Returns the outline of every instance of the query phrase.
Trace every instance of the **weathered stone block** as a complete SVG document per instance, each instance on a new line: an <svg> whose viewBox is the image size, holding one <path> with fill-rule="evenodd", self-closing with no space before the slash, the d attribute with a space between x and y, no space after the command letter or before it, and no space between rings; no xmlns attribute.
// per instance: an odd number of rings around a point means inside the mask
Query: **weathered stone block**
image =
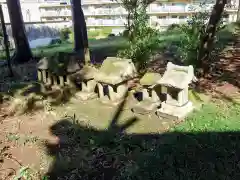
<svg viewBox="0 0 240 180"><path fill-rule="evenodd" d="M156 111L157 116L164 118L168 118L174 120L181 120L185 118L194 108L191 102L189 101L188 103L183 106L179 107L174 106L164 103L161 104L161 108Z"/></svg>

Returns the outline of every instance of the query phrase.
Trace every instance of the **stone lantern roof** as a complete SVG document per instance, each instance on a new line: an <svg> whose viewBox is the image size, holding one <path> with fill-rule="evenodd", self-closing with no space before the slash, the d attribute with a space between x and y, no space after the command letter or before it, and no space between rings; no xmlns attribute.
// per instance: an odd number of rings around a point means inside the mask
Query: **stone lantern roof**
<svg viewBox="0 0 240 180"><path fill-rule="evenodd" d="M144 75L140 80L140 84L144 86L150 86L155 85L160 79L161 81L161 75L158 73L154 73L150 72L152 73L145 73Z"/></svg>
<svg viewBox="0 0 240 180"><path fill-rule="evenodd" d="M179 89L183 89L185 88L195 79L193 66L183 66L175 65L172 63L170 61L167 65L167 69L164 74L163 77L156 83L163 85L167 87L173 87Z"/></svg>
<svg viewBox="0 0 240 180"><path fill-rule="evenodd" d="M37 68L40 70L47 70L49 67L49 62L48 64L49 60L49 59L45 57L41 59L40 60L37 64Z"/></svg>
<svg viewBox="0 0 240 180"><path fill-rule="evenodd" d="M136 77L137 73L136 69L131 59L125 59L114 57L109 57L104 60L104 61L97 74L96 74L94 78L96 81L108 84L114 85L119 84L123 82L133 78Z"/></svg>

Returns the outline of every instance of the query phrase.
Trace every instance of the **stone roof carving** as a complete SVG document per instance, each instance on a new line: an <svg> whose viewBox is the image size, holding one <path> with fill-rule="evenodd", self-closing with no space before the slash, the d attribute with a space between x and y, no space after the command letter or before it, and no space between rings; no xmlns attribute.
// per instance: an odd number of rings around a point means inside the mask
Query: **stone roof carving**
<svg viewBox="0 0 240 180"><path fill-rule="evenodd" d="M97 74L98 75L95 75L94 79L100 82L115 85L125 81L133 78L136 77L137 73L136 69L131 59L125 59L114 57L109 57L105 59Z"/></svg>
<svg viewBox="0 0 240 180"><path fill-rule="evenodd" d="M140 83L141 85L150 86L155 84L161 79L161 75L158 73L145 73L143 77L140 79Z"/></svg>
<svg viewBox="0 0 240 180"><path fill-rule="evenodd" d="M180 89L184 89L185 88L195 79L193 66L182 66L174 65L174 64L170 62L167 64L167 68L161 80L160 79L157 83L165 86L172 87Z"/></svg>
<svg viewBox="0 0 240 180"><path fill-rule="evenodd" d="M98 69L94 68L96 67L85 65L87 66L84 66L81 70L76 72L74 75L75 78L79 80L89 80L94 78L96 74L97 76L98 72Z"/></svg>

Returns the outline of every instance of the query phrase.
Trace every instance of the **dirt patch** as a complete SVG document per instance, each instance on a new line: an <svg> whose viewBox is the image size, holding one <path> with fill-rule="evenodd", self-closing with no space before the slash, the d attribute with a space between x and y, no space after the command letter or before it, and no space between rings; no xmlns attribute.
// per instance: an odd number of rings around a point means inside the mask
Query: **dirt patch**
<svg viewBox="0 0 240 180"><path fill-rule="evenodd" d="M21 167L30 167L39 171L47 172L49 166L46 166L47 159L43 159L45 153L44 144L46 141L54 143L58 143L58 139L50 134L48 130L49 126L54 123L55 117L46 113L42 111L37 112L37 113L13 117L4 118L1 123L0 128L0 150L6 149L1 154L2 158L2 162L0 164L0 169L2 170L0 174L0 179L3 179L7 177L10 179L18 172Z"/></svg>

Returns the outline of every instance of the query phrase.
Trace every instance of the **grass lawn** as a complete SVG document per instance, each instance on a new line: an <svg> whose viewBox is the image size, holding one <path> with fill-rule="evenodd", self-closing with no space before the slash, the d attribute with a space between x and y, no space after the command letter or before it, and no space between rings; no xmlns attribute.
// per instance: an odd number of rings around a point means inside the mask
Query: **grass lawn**
<svg viewBox="0 0 240 180"><path fill-rule="evenodd" d="M240 104L222 102L217 104L215 103L210 103L204 106L202 110L200 111L195 112L191 115L190 115L186 121L186 122L182 123L174 128L173 130L175 131L182 132L222 132L233 131L235 132L240 131Z"/></svg>
<svg viewBox="0 0 240 180"><path fill-rule="evenodd" d="M91 39L89 40L89 44L90 50L91 50L95 53L100 55L105 54L110 56L114 56L116 55L118 50L125 47L127 43L126 39L125 39L122 37L112 37L110 38L101 39L95 40L97 39ZM56 53L57 52L71 52L73 49L73 44L71 43L66 43L68 42L60 44L55 45L51 45L43 47L35 48L37 49L32 49L33 55L37 57L50 56ZM5 56L5 52L1 51L3 52L0 52L0 59L6 59Z"/></svg>

